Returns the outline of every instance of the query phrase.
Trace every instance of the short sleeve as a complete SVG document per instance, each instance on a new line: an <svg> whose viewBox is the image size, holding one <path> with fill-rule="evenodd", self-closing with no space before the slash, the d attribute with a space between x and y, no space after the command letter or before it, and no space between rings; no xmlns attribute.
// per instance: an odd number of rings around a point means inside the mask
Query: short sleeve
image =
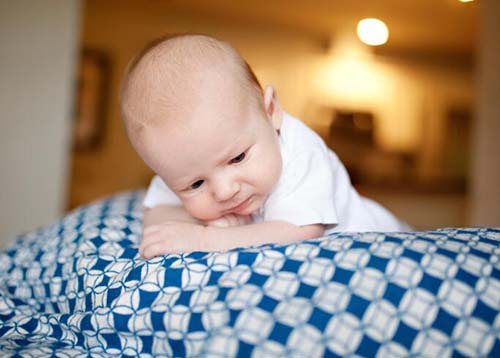
<svg viewBox="0 0 500 358"><path fill-rule="evenodd" d="M143 206L147 208L152 208L159 205L182 205L182 203L175 193L171 191L161 178L157 174L152 180L143 201Z"/></svg>
<svg viewBox="0 0 500 358"><path fill-rule="evenodd" d="M282 174L276 188L266 201L263 215L265 220L283 220L299 226L315 224L333 225L338 223L334 199L334 180L333 169L326 148L318 147L300 153L293 158L284 166Z"/></svg>

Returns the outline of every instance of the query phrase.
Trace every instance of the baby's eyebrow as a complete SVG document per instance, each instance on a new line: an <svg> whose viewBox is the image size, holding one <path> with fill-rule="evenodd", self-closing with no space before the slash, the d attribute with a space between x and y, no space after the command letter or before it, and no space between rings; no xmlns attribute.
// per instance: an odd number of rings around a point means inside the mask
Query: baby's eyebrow
<svg viewBox="0 0 500 358"><path fill-rule="evenodd" d="M231 146L229 150L225 151L220 160L217 161L217 165L219 166L224 165L235 156L234 154L239 148L240 144L238 143L237 142L236 146Z"/></svg>
<svg viewBox="0 0 500 358"><path fill-rule="evenodd" d="M178 191L184 190L194 182L200 179L191 179L191 177L184 177L173 181L173 183L169 186L171 190Z"/></svg>
<svg viewBox="0 0 500 358"><path fill-rule="evenodd" d="M228 162L234 158L247 150L251 145L250 141L247 136L246 138L237 138L234 142L235 144L228 150L223 154L225 155L221 157L222 159L217 162L219 166L227 164Z"/></svg>

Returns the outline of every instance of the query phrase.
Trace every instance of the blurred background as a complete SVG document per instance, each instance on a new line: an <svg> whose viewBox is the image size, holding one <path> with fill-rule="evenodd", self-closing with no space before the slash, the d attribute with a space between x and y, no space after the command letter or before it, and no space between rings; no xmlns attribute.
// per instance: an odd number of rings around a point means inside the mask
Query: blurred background
<svg viewBox="0 0 500 358"><path fill-rule="evenodd" d="M262 83L275 85L284 110L302 119L322 136L344 162L358 191L378 201L418 229L477 225L500 226L500 22L500 2L495 0L460 1L456 0L357 0L242 0L238 1L224 0L0 0L0 247L18 234L51 222L73 208L116 192L147 187L153 174L134 152L125 135L118 107L119 86L127 63L148 41L165 34L183 32L201 32L226 40L235 46L251 65ZM364 45L357 33L358 22L365 18L378 18L386 24L389 34L387 42L378 46Z"/></svg>

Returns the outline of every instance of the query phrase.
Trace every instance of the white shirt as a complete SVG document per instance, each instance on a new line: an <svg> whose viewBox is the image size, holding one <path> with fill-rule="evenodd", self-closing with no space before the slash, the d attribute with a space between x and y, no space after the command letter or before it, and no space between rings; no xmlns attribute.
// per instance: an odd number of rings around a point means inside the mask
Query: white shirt
<svg viewBox="0 0 500 358"><path fill-rule="evenodd" d="M394 216L378 204L368 199L361 197L352 186L345 168L336 155L329 149L318 135L301 121L285 113L280 130L280 148L283 164L282 173L274 190L269 195L260 211L259 215L254 216L254 222L277 220L282 220L297 225L323 224L327 226L327 232L342 231L402 231L410 229L407 225L398 221ZM142 205L148 208L163 204L174 205L182 205L181 201L167 186L159 176L155 176L150 185Z"/></svg>

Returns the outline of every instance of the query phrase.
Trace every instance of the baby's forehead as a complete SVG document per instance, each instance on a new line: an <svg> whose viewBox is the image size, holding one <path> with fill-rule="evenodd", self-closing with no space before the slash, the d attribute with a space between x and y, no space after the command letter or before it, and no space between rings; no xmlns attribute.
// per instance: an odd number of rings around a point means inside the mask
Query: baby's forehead
<svg viewBox="0 0 500 358"><path fill-rule="evenodd" d="M244 110L240 116L236 115L232 116L223 112L209 111L203 115L191 117L186 120L181 118L173 119L162 123L157 126L146 128L144 140L149 152L156 160L158 168L162 168L165 173L180 166L196 166L203 162L213 161L218 163L227 160L244 146L248 146L257 133L256 118L248 115Z"/></svg>

